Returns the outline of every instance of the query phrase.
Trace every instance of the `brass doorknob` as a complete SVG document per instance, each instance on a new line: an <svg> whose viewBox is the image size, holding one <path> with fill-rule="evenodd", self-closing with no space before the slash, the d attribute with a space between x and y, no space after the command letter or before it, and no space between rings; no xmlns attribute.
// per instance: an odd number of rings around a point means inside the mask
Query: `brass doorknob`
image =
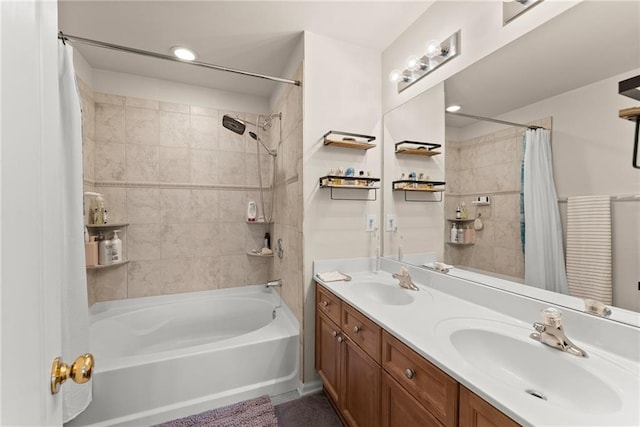
<svg viewBox="0 0 640 427"><path fill-rule="evenodd" d="M71 366L69 366L61 361L61 357L56 357L53 362L51 372L51 394L57 394L60 388L60 385L70 378L76 383L81 384L88 382L90 380L94 366L94 358L89 352L78 357Z"/></svg>

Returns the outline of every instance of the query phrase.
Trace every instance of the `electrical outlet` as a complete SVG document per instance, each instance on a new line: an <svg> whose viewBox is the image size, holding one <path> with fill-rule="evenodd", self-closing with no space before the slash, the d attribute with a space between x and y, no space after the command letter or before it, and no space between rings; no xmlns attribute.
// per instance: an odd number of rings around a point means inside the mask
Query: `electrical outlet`
<svg viewBox="0 0 640 427"><path fill-rule="evenodd" d="M397 231L397 218L395 214L386 214L385 219L385 230L389 232L393 232Z"/></svg>
<svg viewBox="0 0 640 427"><path fill-rule="evenodd" d="M365 214L365 231L370 232L375 231L376 227L376 217L378 217L374 214Z"/></svg>

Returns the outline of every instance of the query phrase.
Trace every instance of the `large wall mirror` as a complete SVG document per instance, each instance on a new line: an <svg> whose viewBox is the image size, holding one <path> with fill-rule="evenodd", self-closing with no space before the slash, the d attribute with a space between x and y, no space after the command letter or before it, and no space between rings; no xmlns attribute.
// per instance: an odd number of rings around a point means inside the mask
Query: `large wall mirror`
<svg viewBox="0 0 640 427"><path fill-rule="evenodd" d="M640 3L626 2L582 2L445 81L443 113L445 134L444 153L432 169L436 171L443 165L446 188L441 209L425 208L438 223L439 236L408 247L406 260L413 260L409 253L427 253L456 266L449 274L458 272L466 278L580 310L584 309L583 299L553 293L524 284L525 268L520 233L520 200L523 127L444 113L445 105L457 104L462 106L460 113L517 124L542 126L551 130L554 176L563 231L566 235L567 199L574 196L603 195L611 197L611 222L613 297L611 319L637 324L635 312L640 311L640 197L640 173L632 167L633 123L618 118L618 110L638 105L635 100L618 94L618 82L640 74ZM443 101L439 89L435 87L385 115L385 187L391 181L387 174L398 174L396 162L389 163L389 128L397 127L398 117L416 116L415 108ZM482 218L483 229L471 231L471 244L454 245L449 242L451 222L459 205L464 205L469 219ZM402 223L402 200L385 192L384 214L398 212L398 223ZM384 244L384 254L395 258L401 243L398 235L388 234ZM489 198L491 204L473 203L485 196ZM438 126L438 114L427 119ZM431 260L414 258L419 265ZM471 221L462 228L474 228Z"/></svg>

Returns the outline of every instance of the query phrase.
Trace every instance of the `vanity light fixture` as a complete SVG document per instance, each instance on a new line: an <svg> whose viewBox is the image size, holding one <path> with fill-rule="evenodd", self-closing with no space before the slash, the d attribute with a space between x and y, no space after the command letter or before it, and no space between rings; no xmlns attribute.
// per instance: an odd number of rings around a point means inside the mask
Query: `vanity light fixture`
<svg viewBox="0 0 640 427"><path fill-rule="evenodd" d="M459 50L460 30L443 41L431 40L427 42L425 54L421 56L415 55L410 56L407 60L407 64L404 70L395 69L389 75L390 82L398 84L396 85L399 93L439 67L452 58L459 54Z"/></svg>
<svg viewBox="0 0 640 427"><path fill-rule="evenodd" d="M194 51L185 47L177 46L173 46L170 50L173 55L182 60L188 61L192 61L196 59L197 55Z"/></svg>
<svg viewBox="0 0 640 427"><path fill-rule="evenodd" d="M503 26L507 24L530 9L532 7L540 3L544 0L510 0L508 1L503 1Z"/></svg>
<svg viewBox="0 0 640 427"><path fill-rule="evenodd" d="M461 106L456 104L451 104L453 105L447 106L445 110L452 113L461 110L462 107Z"/></svg>

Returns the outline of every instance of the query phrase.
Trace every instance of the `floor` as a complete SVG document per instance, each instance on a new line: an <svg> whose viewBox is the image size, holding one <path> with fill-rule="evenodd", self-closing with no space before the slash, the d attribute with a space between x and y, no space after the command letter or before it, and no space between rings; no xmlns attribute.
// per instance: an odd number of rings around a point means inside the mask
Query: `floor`
<svg viewBox="0 0 640 427"><path fill-rule="evenodd" d="M297 392L289 393L272 398L272 402L277 419L279 427L344 427L339 417L323 391L299 397Z"/></svg>

